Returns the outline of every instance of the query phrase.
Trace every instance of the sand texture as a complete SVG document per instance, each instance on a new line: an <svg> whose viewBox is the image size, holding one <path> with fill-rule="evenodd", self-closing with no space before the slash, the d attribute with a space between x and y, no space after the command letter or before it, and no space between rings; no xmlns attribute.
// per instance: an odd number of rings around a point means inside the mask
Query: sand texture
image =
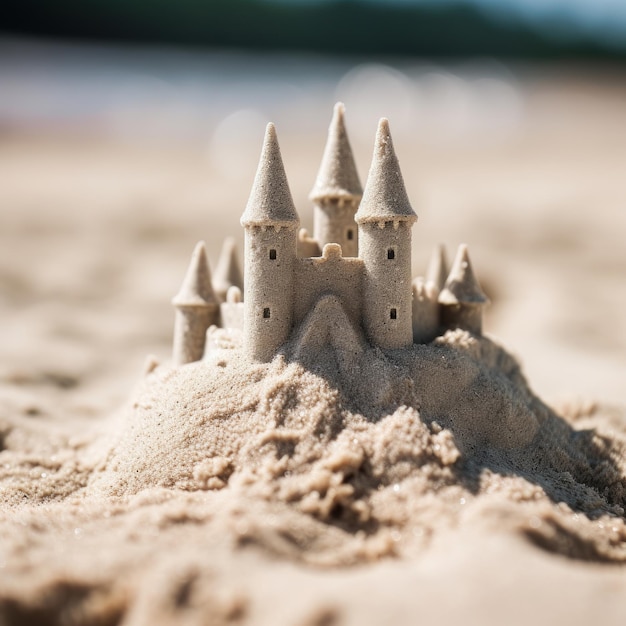
<svg viewBox="0 0 626 626"><path fill-rule="evenodd" d="M515 584L531 584L522 570L527 559L555 561L550 567L572 569L569 593L578 593L608 577L624 591L626 554L626 429L622 415L587 406L560 418L528 389L515 360L493 342L454 330L430 344L384 354L350 339L347 324L315 350L303 347L308 328L270 364L250 364L237 349L218 351L206 361L175 368L150 363L129 404L113 419L93 433L41 432L25 418L3 422L2 511L0 525L5 543L3 570L12 574L3 583L0 612L8 624L34 618L53 623L205 624L250 623L357 624L366 610L371 624L386 619L389 604L369 606L363 591L373 584L394 591L395 623L414 623L414 614L433 611L432 585L446 586L447 577L460 575L478 545L485 544L486 558L505 559L507 575L523 578ZM622 595L603 607L604 623L616 623L624 608ZM584 624L587 614L575 615L572 604L553 608L556 615ZM583 573L577 562L602 564L604 573ZM433 570L426 565L438 551L446 558ZM328 593L333 579L341 590L340 601ZM525 623L517 614L508 623Z"/></svg>
<svg viewBox="0 0 626 626"><path fill-rule="evenodd" d="M435 243L446 243L449 262L459 242L469 243L474 273L492 304L485 310L484 339L453 331L429 344L384 352L367 347L333 297L321 299L280 355L270 363L251 364L237 351L240 333L212 332L210 358L175 369L170 363L175 314L170 301L179 289L194 245L203 238L214 278L224 237L232 235L241 262L244 232L239 223L253 182L265 120L260 120L258 134L235 145L217 142L219 159L207 158L207 140L197 140L214 92L201 107L192 139L119 139L90 127L28 128L0 121L0 626L218 626L507 625L622 626L626 621L626 330L624 164L626 160L626 91L618 78L550 72L519 80L524 109L519 128L490 142L482 132L459 139L458 127L449 126L448 144L403 125L399 109L377 113L364 136L358 132L358 99L346 97L346 119L360 180L365 182L377 116L389 114L408 196L420 219L413 229L413 275L423 274ZM345 94L332 92L310 101L275 87L290 106L267 108L278 127L286 173L301 222L311 232L312 210L308 197L320 164L332 103ZM133 130L150 121L159 128L179 122L173 103L152 93L140 109L105 122Z"/></svg>

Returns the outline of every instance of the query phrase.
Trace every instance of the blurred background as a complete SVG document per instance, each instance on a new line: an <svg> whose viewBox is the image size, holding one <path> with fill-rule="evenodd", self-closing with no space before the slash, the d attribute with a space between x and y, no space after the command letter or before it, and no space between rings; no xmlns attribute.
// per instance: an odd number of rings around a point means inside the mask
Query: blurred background
<svg viewBox="0 0 626 626"><path fill-rule="evenodd" d="M147 352L168 359L173 315L169 300L179 286L195 241L206 239L214 269L224 235L244 239L239 222L255 172L266 121L275 121L294 198L304 226L311 227L311 208L307 196L317 173L334 101L346 103L348 129L363 184L366 180L377 119L388 116L410 197L420 218L414 230L414 271L422 273L434 243L445 242L451 258L459 242L468 242L478 276L493 301L485 327L521 358L532 387L551 402L571 394L622 403L626 357L625 223L626 106L626 3L621 0L155 0L19 0L8 4L0 24L0 380L12 393L4 395L4 411L32 404L19 390L37 391L46 412L96 414L115 407L127 396Z"/></svg>

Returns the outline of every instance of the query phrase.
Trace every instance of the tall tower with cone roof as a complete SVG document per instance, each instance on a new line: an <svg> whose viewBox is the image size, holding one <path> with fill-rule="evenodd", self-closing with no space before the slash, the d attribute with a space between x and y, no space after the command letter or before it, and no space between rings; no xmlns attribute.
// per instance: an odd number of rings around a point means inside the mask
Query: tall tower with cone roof
<svg viewBox="0 0 626 626"><path fill-rule="evenodd" d="M219 302L213 290L210 271L207 259L205 243L200 241L195 247L189 267L179 292L173 299L172 303L176 309L173 352L173 360L176 365L180 365L201 360L204 354L206 331L211 325L219 323Z"/></svg>
<svg viewBox="0 0 626 626"><path fill-rule="evenodd" d="M355 217L359 227L359 257L364 261L363 292L363 324L365 332L371 344L388 349L403 348L413 342L412 316L411 261L411 229L417 218L409 202L397 158L395 154L387 120L383 118L379 123L372 162L362 200Z"/></svg>
<svg viewBox="0 0 626 626"><path fill-rule="evenodd" d="M297 234L300 222L293 203L284 168L274 125L270 123L267 127L261 157L249 199L240 222L245 229L244 335L244 348L249 357L256 361L267 362L274 357L278 349L288 338L292 328L293 318L294 265L296 258Z"/></svg>
<svg viewBox="0 0 626 626"><path fill-rule="evenodd" d="M482 334L482 319L484 307L488 304L489 300L482 290L475 276L470 260L467 244L460 244L453 265L445 285L439 296L439 301L441 308L442 326L449 329L460 328L477 335Z"/></svg>
<svg viewBox="0 0 626 626"><path fill-rule="evenodd" d="M341 244L343 257L356 257L358 253L358 234L354 218L363 193L345 126L344 117L344 105L338 102L334 108L334 112L328 133L328 137L317 178L309 197L314 203L314 232L313 237L318 243L321 250L328 243Z"/></svg>

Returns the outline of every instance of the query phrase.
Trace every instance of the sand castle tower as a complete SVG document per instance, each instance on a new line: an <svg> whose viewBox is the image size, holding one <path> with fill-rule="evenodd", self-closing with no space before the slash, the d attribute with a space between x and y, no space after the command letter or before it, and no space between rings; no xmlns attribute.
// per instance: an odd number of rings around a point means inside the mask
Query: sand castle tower
<svg viewBox="0 0 626 626"><path fill-rule="evenodd" d="M449 273L446 251L444 245L440 244L433 249L426 271L425 282L432 282L440 292L444 287Z"/></svg>
<svg viewBox="0 0 626 626"><path fill-rule="evenodd" d="M334 114L329 128L328 137L317 178L309 197L314 203L314 230L313 237L321 249L328 243L336 243L341 245L343 257L356 257L358 253L358 236L355 220L355 214L363 193L344 123L344 105L338 102L334 108Z"/></svg>
<svg viewBox="0 0 626 626"><path fill-rule="evenodd" d="M458 249L456 257L444 288L439 295L439 302L441 306L442 325L447 329L460 328L477 335L482 334L482 323L483 309L490 302L482 290L474 274L469 257L467 244L461 244Z"/></svg>
<svg viewBox="0 0 626 626"><path fill-rule="evenodd" d="M199 242L195 247L189 267L179 292L173 299L172 303L176 309L173 351L173 360L176 365L180 365L203 359L206 331L211 325L219 323L219 302L213 290L210 271L207 260L205 242Z"/></svg>
<svg viewBox="0 0 626 626"><path fill-rule="evenodd" d="M439 334L440 320L440 308L438 300L439 290L434 282L420 277L414 279L412 286L413 293L412 314L413 343L428 343L434 339Z"/></svg>
<svg viewBox="0 0 626 626"><path fill-rule="evenodd" d="M400 348L411 344L413 340L412 321L411 256L411 229L417 218L409 202L397 158L395 154L387 120L382 118L378 127L373 157L363 197L355 218L359 226L359 257L364 261L363 308L363 323L366 334L371 344L388 349Z"/></svg>
<svg viewBox="0 0 626 626"><path fill-rule="evenodd" d="M274 125L270 123L267 127L261 156L253 187L240 223L245 229L244 339L244 349L250 358L264 362L270 361L291 333L293 318L293 291L294 273L293 268L296 257L296 248L299 219L294 206L283 165Z"/></svg>
<svg viewBox="0 0 626 626"><path fill-rule="evenodd" d="M428 343L438 336L441 322L440 315L439 295L445 284L448 274L448 267L444 245L438 245L432 252L428 265L425 278L419 277L415 278L412 283L413 295L413 337L414 343Z"/></svg>
<svg viewBox="0 0 626 626"><path fill-rule="evenodd" d="M232 237L227 237L224 241L216 269L213 278L213 287L217 296L222 302L225 301L228 289L233 286L243 290L243 278L237 256L235 239Z"/></svg>

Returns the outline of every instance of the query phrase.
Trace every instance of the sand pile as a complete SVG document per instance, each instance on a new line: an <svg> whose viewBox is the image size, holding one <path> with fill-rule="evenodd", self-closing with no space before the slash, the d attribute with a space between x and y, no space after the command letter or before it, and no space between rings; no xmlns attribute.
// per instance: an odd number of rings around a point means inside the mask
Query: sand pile
<svg viewBox="0 0 626 626"><path fill-rule="evenodd" d="M331 341L319 352L303 352L301 336L269 365L249 364L236 351L223 351L211 360L176 369L159 368L149 374L139 387L105 462L97 466L88 483L87 492L120 497L156 487L189 491L223 491L219 498L239 512L236 516L258 520L269 511L286 515L281 541L269 541L268 548L311 563L351 563L416 549L414 537L429 536L443 525L458 523L459 503L490 492L512 502L558 502L566 508L561 525L573 511L595 518L605 514L622 520L626 503L626 438L578 430L552 412L530 392L514 359L490 340L454 330L432 344L387 354L366 347L336 350ZM564 551L582 559L589 550L607 560L626 560L625 547L611 546L610 533L588 546L581 533ZM249 540L266 543L251 530Z"/></svg>
<svg viewBox="0 0 626 626"><path fill-rule="evenodd" d="M128 406L96 432L72 433L29 428L25 420L3 423L2 507L0 530L8 539L1 556L2 572L11 573L0 590L0 616L9 624L35 618L40 623L96 624L133 623L276 623L281 611L263 603L267 588L243 575L249 559L263 559L265 576L278 589L294 577L316 576L316 594L326 594L320 577L326 568L360 565L376 568L397 562L389 576L400 585L402 562L426 563L432 551L466 536L505 535L514 555L522 540L550 553L578 560L618 564L626 562L626 427L622 416L592 407L570 409L568 419L558 416L531 393L514 358L493 342L457 330L432 343L385 354L351 340L338 351L336 341L348 341L340 327L316 347L305 330L271 364L250 364L235 350L222 350L207 360L178 368L150 367ZM363 600L353 569L348 569L341 609L315 609L305 621L297 602L290 608L308 624L341 624L340 615L359 616L354 604ZM411 623L408 610L395 623ZM291 590L305 598L306 585Z"/></svg>

